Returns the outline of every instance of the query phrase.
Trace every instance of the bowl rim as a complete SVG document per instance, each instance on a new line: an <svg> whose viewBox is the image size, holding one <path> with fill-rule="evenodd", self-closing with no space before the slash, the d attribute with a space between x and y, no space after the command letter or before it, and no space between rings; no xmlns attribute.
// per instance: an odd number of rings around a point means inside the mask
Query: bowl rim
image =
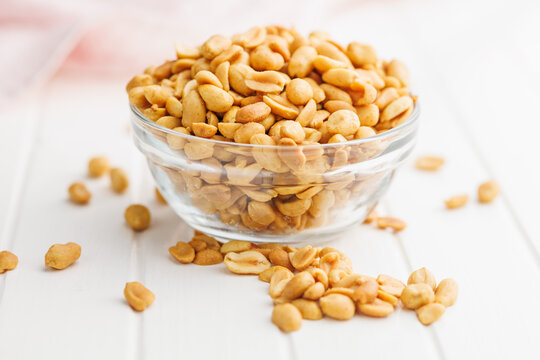
<svg viewBox="0 0 540 360"><path fill-rule="evenodd" d="M418 101L415 101L413 112L405 122L391 129L367 138L357 139L344 142L336 143L297 145L303 148L319 148L328 149L345 146L367 144L372 142L375 143L390 138L394 135L407 130L413 127L417 124L420 113L420 106ZM205 138L181 133L165 127L156 123L149 119L137 108L133 104L129 103L131 111L138 119L147 125L156 130L188 140L192 140L225 146L236 146L240 148L255 148L278 149L283 149L285 146L275 145L266 145L239 143Z"/></svg>

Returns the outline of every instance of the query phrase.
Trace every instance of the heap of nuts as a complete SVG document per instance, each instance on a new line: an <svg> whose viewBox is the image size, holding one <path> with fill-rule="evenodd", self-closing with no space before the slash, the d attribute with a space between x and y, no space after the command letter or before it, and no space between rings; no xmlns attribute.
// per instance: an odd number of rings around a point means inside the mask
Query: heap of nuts
<svg viewBox="0 0 540 360"><path fill-rule="evenodd" d="M235 274L250 275L258 275L259 280L269 283L269 294L275 304L271 319L283 332L297 331L301 326L302 319L317 320L325 316L338 320L347 320L353 317L357 312L371 317L386 317L398 307L400 302L408 309L416 310L419 321L425 325L429 325L440 318L447 307L455 303L458 291L456 282L451 279L443 279L437 287L434 275L425 268L414 271L410 276L406 285L400 281L387 275L382 274L377 277L353 273L351 260L342 252L330 247L321 248L308 245L299 248L277 244L255 244L246 241L234 240L222 245L213 238L198 232L189 243L179 242L168 250L176 260L184 264L192 262L201 265L213 265L223 261L228 270Z"/></svg>
<svg viewBox="0 0 540 360"><path fill-rule="evenodd" d="M214 35L198 47L176 46L176 59L146 69L143 74L134 76L126 86L130 102L147 118L172 131L154 134L191 162L210 170L164 169L174 185L188 191L194 205L209 214L218 214L221 222L257 232L280 233L296 232L309 227L319 227L330 221L326 216L330 208L337 208L354 193L359 192L367 196L369 179L349 173L332 179L323 176L344 166L373 157L382 151L379 145L348 146L347 141L370 137L400 125L413 113L416 97L410 94L408 69L400 60L382 61L371 46L355 42L342 46L322 32L313 32L306 38L294 30L277 26L255 27L244 33L232 36ZM266 146L280 145L276 148L235 149L200 139ZM320 144L345 144L328 150ZM261 184L263 177L272 182Z"/></svg>

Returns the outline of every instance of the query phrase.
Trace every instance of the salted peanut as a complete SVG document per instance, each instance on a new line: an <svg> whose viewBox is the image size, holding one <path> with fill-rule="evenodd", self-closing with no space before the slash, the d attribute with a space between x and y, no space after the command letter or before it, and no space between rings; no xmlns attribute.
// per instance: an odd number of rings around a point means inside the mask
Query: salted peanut
<svg viewBox="0 0 540 360"><path fill-rule="evenodd" d="M416 168L421 170L430 171L435 171L442 167L444 163L444 158L440 157L430 156L422 156L417 159L415 163Z"/></svg>
<svg viewBox="0 0 540 360"><path fill-rule="evenodd" d="M369 104L363 106L357 107L356 110L361 126L365 126L367 127L374 126L378 123L379 119L379 108L374 104Z"/></svg>
<svg viewBox="0 0 540 360"><path fill-rule="evenodd" d="M279 116L283 117L285 119L294 119L298 116L299 112L297 108L294 105L284 98L274 94L263 95L263 100L271 109L272 113Z"/></svg>
<svg viewBox="0 0 540 360"><path fill-rule="evenodd" d="M302 78L306 77L314 68L313 62L315 58L318 54L316 49L310 46L301 46L294 51L289 61L288 68L288 72L292 79L294 77Z"/></svg>
<svg viewBox="0 0 540 360"><path fill-rule="evenodd" d="M160 107L164 107L168 98L171 94L160 85L150 85L144 87L144 94L146 98L150 104L155 104Z"/></svg>
<svg viewBox="0 0 540 360"><path fill-rule="evenodd" d="M435 297L433 290L430 285L423 283L419 283L417 284L413 284L406 286L401 295L401 300L405 307L414 310L426 304L433 302Z"/></svg>
<svg viewBox="0 0 540 360"><path fill-rule="evenodd" d="M270 279L269 292L270 297L275 300L281 297L285 288L288 283L295 275L289 270L283 267L279 267L279 268L275 270Z"/></svg>
<svg viewBox="0 0 540 360"><path fill-rule="evenodd" d="M259 274L258 279L264 282L270 282L272 277L276 271L280 269L287 270L290 272L290 270L281 266L273 266L269 268L260 273ZM292 278L292 271L290 277ZM272 250L270 249L264 249L267 250Z"/></svg>
<svg viewBox="0 0 540 360"><path fill-rule="evenodd" d="M248 213L251 219L256 222L262 225L267 226L271 224L275 220L276 216L272 206L267 203L260 202L256 201L251 201L248 205Z"/></svg>
<svg viewBox="0 0 540 360"><path fill-rule="evenodd" d="M378 228L382 229L391 228L395 231L400 231L406 228L406 224L403 220L391 217L378 217L377 220L377 224Z"/></svg>
<svg viewBox="0 0 540 360"><path fill-rule="evenodd" d="M416 313L419 320L422 324L427 326L438 320L444 313L446 309L444 305L435 302L433 303L427 304L417 309Z"/></svg>
<svg viewBox="0 0 540 360"><path fill-rule="evenodd" d="M229 76L230 62L226 61L218 65L215 70L215 75L221 85L220 87L224 89L226 91L230 91Z"/></svg>
<svg viewBox="0 0 540 360"><path fill-rule="evenodd" d="M376 279L380 286L380 289L389 293L397 297L400 297L405 287L405 285L400 281L390 276L384 274L380 274Z"/></svg>
<svg viewBox="0 0 540 360"><path fill-rule="evenodd" d="M387 68L386 70L388 75L393 77L399 80L403 86L408 86L410 83L410 78L408 70L405 64L402 62L398 60L395 59L388 63Z"/></svg>
<svg viewBox="0 0 540 360"><path fill-rule="evenodd" d="M214 150L213 144L201 142L197 141L198 142L192 142L184 144L184 151L188 159L193 160L200 160L212 157Z"/></svg>
<svg viewBox="0 0 540 360"><path fill-rule="evenodd" d="M347 50L347 54L349 58L355 67L360 67L368 65L375 65L377 62L377 56L374 48L368 45L355 42L353 42L348 45Z"/></svg>
<svg viewBox="0 0 540 360"><path fill-rule="evenodd" d="M288 172L288 167L282 163L276 150L271 148L269 149L259 148L252 150L252 154L258 164L264 168L271 171L278 173ZM255 134L250 139L250 144L259 145L267 145L272 146L276 145L275 141L269 136L265 134ZM269 199L264 201L271 200Z"/></svg>
<svg viewBox="0 0 540 360"><path fill-rule="evenodd" d="M445 200L445 204L448 209L454 209L462 207L468 202L468 195L466 194L461 194L463 195L458 195L450 197L449 199Z"/></svg>
<svg viewBox="0 0 540 360"><path fill-rule="evenodd" d="M8 251L1 251L0 254L0 274L15 269L18 263L18 257L14 254Z"/></svg>
<svg viewBox="0 0 540 360"><path fill-rule="evenodd" d="M280 128L280 136L292 139L296 143L302 142L305 138L305 133L300 123L292 120L282 120Z"/></svg>
<svg viewBox="0 0 540 360"><path fill-rule="evenodd" d="M126 174L122 169L118 168L112 168L109 173L110 178L111 186L114 191L118 193L122 193L127 189L129 185L129 181Z"/></svg>
<svg viewBox="0 0 540 360"><path fill-rule="evenodd" d="M168 113L172 116L179 118L181 118L183 114L183 106L181 102L173 96L170 96L167 100L165 106Z"/></svg>
<svg viewBox="0 0 540 360"><path fill-rule="evenodd" d="M389 303L394 306L397 306L399 299L395 296L383 290L378 290L378 292L377 297L382 300Z"/></svg>
<svg viewBox="0 0 540 360"><path fill-rule="evenodd" d="M375 105L381 110L383 109L389 104L400 97L397 90L393 87L389 87L384 89L380 91L375 101Z"/></svg>
<svg viewBox="0 0 540 360"><path fill-rule="evenodd" d="M275 305L272 314L272 322L282 331L287 333L299 330L301 327L302 315L298 308L293 305L289 303L279 304Z"/></svg>
<svg viewBox="0 0 540 360"><path fill-rule="evenodd" d="M377 93L377 89L372 85L359 79L355 79L350 85L351 91L350 93L353 105L357 106L361 106L366 105L373 103L376 99Z"/></svg>
<svg viewBox="0 0 540 360"><path fill-rule="evenodd" d="M351 61L343 51L334 44L329 41L324 41L316 45L317 52L320 55L326 56L338 61L343 62L351 66Z"/></svg>
<svg viewBox="0 0 540 360"><path fill-rule="evenodd" d="M100 177L104 175L109 169L109 162L108 158L104 157L93 157L95 158L91 158L88 164L88 171L90 176L93 177Z"/></svg>
<svg viewBox="0 0 540 360"><path fill-rule="evenodd" d="M333 113L340 110L348 110L356 113L356 109L350 104L346 102L338 100L329 100L324 104L324 108L330 113Z"/></svg>
<svg viewBox="0 0 540 360"><path fill-rule="evenodd" d="M219 122L218 125L219 132L225 137L228 139L233 139L235 133L242 125L243 124L235 123Z"/></svg>
<svg viewBox="0 0 540 360"><path fill-rule="evenodd" d="M173 129L177 127L180 127L181 123L180 119L173 116L164 116L162 117L156 121L157 124L169 129Z"/></svg>
<svg viewBox="0 0 540 360"><path fill-rule="evenodd" d="M231 197L231 190L228 186L221 184L217 184L213 185L209 185L203 186L199 189L201 197L202 196L209 201L216 204L222 204L227 202Z"/></svg>
<svg viewBox="0 0 540 360"><path fill-rule="evenodd" d="M153 106L142 111L143 115L147 117L150 120L155 122L161 118L162 117L166 115L166 109L164 108L160 108L155 105L151 105Z"/></svg>
<svg viewBox="0 0 540 360"><path fill-rule="evenodd" d="M183 127L187 128L191 128L193 123L205 122L206 118L206 108L205 103L198 91L192 90L187 93L183 98L183 110L182 123Z"/></svg>
<svg viewBox="0 0 540 360"><path fill-rule="evenodd" d="M316 70L320 73L324 73L332 69L343 68L348 68L348 65L344 62L339 61L323 55L317 55L313 61L313 64Z"/></svg>
<svg viewBox="0 0 540 360"><path fill-rule="evenodd" d="M314 217L318 217L323 215L326 211L334 205L335 201L335 197L333 191L327 190L323 190L318 193L311 198L312 203L309 209L309 214Z"/></svg>
<svg viewBox="0 0 540 360"><path fill-rule="evenodd" d="M238 143L250 143L250 139L253 135L260 134L264 134L265 132L264 126L258 123L254 122L249 122L244 124L234 132L234 141Z"/></svg>
<svg viewBox="0 0 540 360"><path fill-rule="evenodd" d="M458 286L456 281L452 279L448 278L441 281L437 287L435 293L435 302L443 305L446 307L452 306L455 302L457 298L458 292Z"/></svg>
<svg viewBox="0 0 540 360"><path fill-rule="evenodd" d="M339 134L345 136L354 135L360 126L360 121L357 114L350 110L338 110L330 115L326 123L328 131L332 134Z"/></svg>
<svg viewBox="0 0 540 360"><path fill-rule="evenodd" d="M353 70L349 69L345 69L335 68L336 69L331 69L324 73L322 77L323 81L332 85L344 88L348 88L353 82L357 78L357 73Z"/></svg>
<svg viewBox="0 0 540 360"><path fill-rule="evenodd" d="M92 195L91 194L83 183L79 182L75 182L69 186L68 191L69 197L71 201L77 204L87 204L90 200Z"/></svg>
<svg viewBox="0 0 540 360"><path fill-rule="evenodd" d="M383 109L380 115L380 122L386 122L397 118L408 111L413 109L414 105L413 101L411 97L407 95L400 97L389 104Z"/></svg>
<svg viewBox="0 0 540 360"><path fill-rule="evenodd" d="M183 149L186 143L186 141L185 137L173 134L167 134L166 139L167 139L167 143L171 149L175 150L179 150ZM182 127L179 127L172 129L173 131L187 135L190 135L190 133L186 128Z"/></svg>
<svg viewBox="0 0 540 360"><path fill-rule="evenodd" d="M138 204L134 204L127 207L124 213L124 217L129 226L133 229L137 231L141 231L146 229L149 227L151 220L151 216L149 211L147 207L143 205Z"/></svg>
<svg viewBox="0 0 540 360"><path fill-rule="evenodd" d="M284 267L290 270L294 269L290 261L290 259L288 253L284 250L280 248L276 248L271 250L269 254L269 260L275 265Z"/></svg>
<svg viewBox="0 0 540 360"><path fill-rule="evenodd" d="M301 271L305 270L310 266L315 259L317 254L317 250L309 245L307 245L294 252L291 259L291 263L296 270Z"/></svg>
<svg viewBox="0 0 540 360"><path fill-rule="evenodd" d="M296 299L290 303L295 306L301 313L303 319L312 320L320 320L323 316L321 309L316 301L309 300L303 299Z"/></svg>
<svg viewBox="0 0 540 360"><path fill-rule="evenodd" d="M357 139L361 139L371 137L376 135L377 134L373 128L366 126L360 126L357 132L355 133L354 138Z"/></svg>
<svg viewBox="0 0 540 360"><path fill-rule="evenodd" d="M259 252L250 250L252 251L246 251L239 253L233 252L229 252L225 255L224 262L227 269L232 272L238 274L252 274L257 275L271 267L271 265L267 258Z"/></svg>
<svg viewBox="0 0 540 360"><path fill-rule="evenodd" d="M185 264L190 263L194 260L195 256L195 249L189 244L184 242L178 241L176 245L169 248L169 252L175 259L181 263Z"/></svg>
<svg viewBox="0 0 540 360"><path fill-rule="evenodd" d="M352 99L349 93L335 86L328 84L324 83L320 85L321 89L323 89L325 94L325 100L330 101L335 100L342 101L348 104L352 104Z"/></svg>
<svg viewBox="0 0 540 360"><path fill-rule="evenodd" d="M209 265L213 265L221 263L223 260L223 255L217 250L213 249L209 249L207 248L196 253L195 259L194 259L193 263L195 264L204 266Z"/></svg>
<svg viewBox="0 0 540 360"><path fill-rule="evenodd" d="M347 138L340 134L336 134L329 138L327 142L328 143L330 144L335 143L339 143L346 142L347 140Z"/></svg>
<svg viewBox="0 0 540 360"><path fill-rule="evenodd" d="M255 103L244 106L237 111L235 119L237 123L243 123L243 124L251 122L260 122L269 116L271 112L271 108L266 104L261 101Z"/></svg>
<svg viewBox="0 0 540 360"><path fill-rule="evenodd" d="M287 300L293 300L302 296L305 291L313 284L315 283L313 276L308 272L302 271L290 279L286 284L281 295L281 297Z"/></svg>
<svg viewBox="0 0 540 360"><path fill-rule="evenodd" d="M223 89L223 86L221 82L215 74L207 70L204 70L200 71L196 74L195 79L199 85L209 84L217 87Z"/></svg>
<svg viewBox="0 0 540 360"><path fill-rule="evenodd" d="M254 163L244 167L238 167L228 164L224 166L227 173L227 178L231 184L240 185L247 185L261 172L262 168L258 163Z"/></svg>
<svg viewBox="0 0 540 360"><path fill-rule="evenodd" d="M309 83L312 88L313 92L313 99L316 103L320 103L325 100L326 95L324 91L314 79L309 77L305 77L307 78L302 78Z"/></svg>
<svg viewBox="0 0 540 360"><path fill-rule="evenodd" d="M418 269L411 273L411 274L408 279L407 284L407 285L423 283L429 285L432 289L434 292L436 288L436 281L435 277L431 271L424 267L423 267L419 269Z"/></svg>
<svg viewBox="0 0 540 360"><path fill-rule="evenodd" d="M479 202L484 203L490 203L496 198L500 191L500 189L498 185L495 181L487 181L489 182L482 183L478 188L478 198Z"/></svg>
<svg viewBox="0 0 540 360"><path fill-rule="evenodd" d="M201 53L206 59L211 60L219 54L226 50L232 45L232 41L228 38L222 35L214 35L207 40L202 46L200 50Z"/></svg>
<svg viewBox="0 0 540 360"><path fill-rule="evenodd" d="M304 294L303 293L303 298L311 300L317 300L324 295L325 291L325 287L323 283L321 282L317 282L308 287Z"/></svg>
<svg viewBox="0 0 540 360"><path fill-rule="evenodd" d="M151 75L145 74L139 74L141 75L136 75L130 80L126 86L126 91L129 93L133 88L140 87L145 87L153 84L153 80Z"/></svg>
<svg viewBox="0 0 540 360"><path fill-rule="evenodd" d="M229 80L231 88L238 93L244 96L248 96L254 93L252 89L248 88L245 82L246 78L250 73L254 71L251 67L243 64L231 64L229 71Z"/></svg>
<svg viewBox="0 0 540 360"><path fill-rule="evenodd" d="M351 298L345 295L334 293L332 294L326 295L320 298L319 301L322 311L325 315L337 320L347 320L353 317L355 312L355 305Z"/></svg>
<svg viewBox="0 0 540 360"><path fill-rule="evenodd" d="M71 242L64 244L55 244L50 247L47 252L45 256L45 267L51 267L58 270L65 269L79 259L81 254L81 248L78 244Z"/></svg>
<svg viewBox="0 0 540 360"><path fill-rule="evenodd" d="M128 98L130 103L137 108L141 110L145 109L151 106L151 104L149 103L144 95L144 90L145 86L139 86L133 88L129 90L128 94Z"/></svg>
<svg viewBox="0 0 540 360"><path fill-rule="evenodd" d="M302 199L294 198L291 200L283 201L278 198L274 199L274 204L283 215L288 216L294 217L295 216L299 216L305 213L311 208L312 202L311 198L306 199Z"/></svg>
<svg viewBox="0 0 540 360"><path fill-rule="evenodd" d="M143 311L155 301L155 295L148 289L139 282L128 282L125 286L124 291L124 295L127 301L132 308L137 311Z"/></svg>
<svg viewBox="0 0 540 360"><path fill-rule="evenodd" d="M299 78L295 78L287 85L286 89L286 93L288 100L292 103L296 105L305 105L313 96L313 90L311 86L308 82L304 80Z"/></svg>
<svg viewBox="0 0 540 360"><path fill-rule="evenodd" d="M363 304L372 303L376 298L378 294L379 285L375 280L369 279L368 280L359 285L354 291L353 296L352 294L352 299L358 303L356 304Z"/></svg>
<svg viewBox="0 0 540 360"><path fill-rule="evenodd" d="M380 299L377 298L371 303L358 304L358 310L363 314L372 317L386 317L394 311L394 306L391 304Z"/></svg>
<svg viewBox="0 0 540 360"><path fill-rule="evenodd" d="M312 265L314 265L305 270L306 271L310 273L312 275L316 282L318 282L322 283L325 289L329 286L328 276L326 272L315 266L317 265L318 267L318 264L316 264L317 258Z"/></svg>
<svg viewBox="0 0 540 360"><path fill-rule="evenodd" d="M194 248L195 252L199 252L207 248L208 244L204 241L199 239L191 239L188 244Z"/></svg>
<svg viewBox="0 0 540 360"><path fill-rule="evenodd" d="M270 70L273 71L277 71L281 70L285 62L283 56L277 52L272 51L270 47L266 45L260 45L253 50L250 54L250 64L255 70L260 71Z"/></svg>
<svg viewBox="0 0 540 360"><path fill-rule="evenodd" d="M206 138L210 138L216 134L218 129L216 126L211 125L204 123L194 123L192 126L192 130L195 135L201 137Z"/></svg>
<svg viewBox="0 0 540 360"><path fill-rule="evenodd" d="M233 38L233 43L240 45L247 49L251 49L256 47L260 45L265 41L267 34L266 28L257 26L252 28L246 32L242 34L235 35Z"/></svg>
<svg viewBox="0 0 540 360"><path fill-rule="evenodd" d="M305 127L309 125L313 120L317 111L317 106L314 100L310 99L306 104L302 110L300 111L296 120L300 125L304 127L304 131L306 129ZM318 139L314 141L318 142Z"/></svg>
<svg viewBox="0 0 540 360"><path fill-rule="evenodd" d="M217 86L209 84L202 84L204 85L199 85L198 90L200 95L204 101L208 110L219 112L225 112L229 110L232 106L234 101L233 97L226 91ZM217 77L215 80L218 81Z"/></svg>
<svg viewBox="0 0 540 360"><path fill-rule="evenodd" d="M226 254L230 252L235 252L237 253L245 251L252 249L252 243L247 241L237 240L232 240L222 245L220 251L221 253Z"/></svg>
<svg viewBox="0 0 540 360"><path fill-rule="evenodd" d="M200 51L200 49L196 47L191 47L177 42L175 45L176 54L178 59L185 58L191 58L196 59L200 57L201 56Z"/></svg>
<svg viewBox="0 0 540 360"><path fill-rule="evenodd" d="M255 91L266 93L278 93L282 91L285 85L285 78L280 72L274 71L263 71L261 72L253 71L248 73L245 79L245 83L248 88Z"/></svg>

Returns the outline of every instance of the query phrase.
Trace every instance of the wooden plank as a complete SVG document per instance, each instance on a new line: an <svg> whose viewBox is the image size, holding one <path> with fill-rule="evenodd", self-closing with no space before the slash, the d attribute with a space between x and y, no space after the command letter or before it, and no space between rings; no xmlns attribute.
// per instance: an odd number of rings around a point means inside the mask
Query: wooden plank
<svg viewBox="0 0 540 360"><path fill-rule="evenodd" d="M7 358L31 358L52 357L63 359L127 358L129 349L136 345L127 325L132 312L123 299L122 291L130 270L131 231L123 224L123 211L129 199L111 192L106 179L86 180L86 161L91 154L100 153L109 154L113 163L127 168L131 150L131 141L125 130L125 123L119 120L124 112L115 110L111 103L121 103L123 97L112 84L88 81L83 88L79 80L59 78L47 88L48 100L39 117L40 127L21 200L20 213L13 232L12 249L20 258L19 268L9 273L0 307L0 353ZM81 260L63 272L44 269L44 255L50 245L69 241L78 242L83 248ZM90 206L75 206L67 201L67 187L74 180L85 180L93 194Z"/></svg>

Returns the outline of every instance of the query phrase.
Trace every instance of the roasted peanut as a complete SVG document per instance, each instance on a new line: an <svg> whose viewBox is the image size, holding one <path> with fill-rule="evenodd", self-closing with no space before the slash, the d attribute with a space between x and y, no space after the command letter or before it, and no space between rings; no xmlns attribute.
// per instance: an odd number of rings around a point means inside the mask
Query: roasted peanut
<svg viewBox="0 0 540 360"><path fill-rule="evenodd" d="M265 282L270 282L273 275L278 269L280 269L289 270L281 266L273 266L269 268L260 273L259 274L258 279ZM292 274L291 272L291 276L292 278Z"/></svg>
<svg viewBox="0 0 540 360"><path fill-rule="evenodd" d="M45 256L45 266L55 268L53 269L61 270L66 268L78 260L81 254L81 248L78 244L71 242L64 244L56 244L50 247Z"/></svg>
<svg viewBox="0 0 540 360"><path fill-rule="evenodd" d="M323 316L321 309L316 301L309 300L303 299L296 299L290 303L295 306L300 312L303 319L312 320L320 320Z"/></svg>
<svg viewBox="0 0 540 360"><path fill-rule="evenodd" d="M87 204L90 200L92 195L91 194L83 183L79 182L78 182L71 184L68 190L69 196L71 201L78 204Z"/></svg>
<svg viewBox="0 0 540 360"><path fill-rule="evenodd" d="M437 287L435 291L435 302L443 305L446 307L452 306L455 302L457 298L458 292L458 286L455 280L447 278L441 281Z"/></svg>
<svg viewBox="0 0 540 360"><path fill-rule="evenodd" d="M90 176L93 177L100 177L104 175L105 173L109 171L109 160L105 157L93 157L95 158L91 158L88 164L88 171Z"/></svg>
<svg viewBox="0 0 540 360"><path fill-rule="evenodd" d="M306 81L299 78L295 78L289 83L286 88L286 94L289 101L295 105L305 105L309 100L313 98L313 90L310 84Z"/></svg>
<svg viewBox="0 0 540 360"><path fill-rule="evenodd" d="M227 243L223 244L220 249L221 254L226 254L230 252L235 252L237 253L245 251L252 249L252 243L247 241L237 240L232 240Z"/></svg>
<svg viewBox="0 0 540 360"><path fill-rule="evenodd" d="M423 283L429 285L432 289L434 292L436 288L436 280L432 272L426 268L424 267L414 271L409 277L407 283L407 285Z"/></svg>
<svg viewBox="0 0 540 360"><path fill-rule="evenodd" d="M439 169L444 164L444 160L442 157L428 156L423 156L417 159L415 164L417 169L428 171L435 171Z"/></svg>
<svg viewBox="0 0 540 360"><path fill-rule="evenodd" d="M387 275L381 274L376 279L379 284L381 289L397 297L400 297L405 287L405 285L400 281Z"/></svg>
<svg viewBox="0 0 540 360"><path fill-rule="evenodd" d="M450 197L449 199L445 200L445 204L448 209L454 209L459 208L465 206L468 201L468 195L466 194L461 194L463 195L458 195Z"/></svg>
<svg viewBox="0 0 540 360"><path fill-rule="evenodd" d="M478 188L478 198L479 202L484 203L489 203L493 201L497 196L498 195L500 190L498 185L496 182L492 181L487 181L489 182L482 183Z"/></svg>
<svg viewBox="0 0 540 360"><path fill-rule="evenodd" d="M169 248L169 253L177 260L181 263L185 264L190 263L194 260L195 256L195 251L193 247L189 244L184 242L178 241L176 245Z"/></svg>
<svg viewBox="0 0 540 360"><path fill-rule="evenodd" d="M240 253L231 252L227 253L224 259L224 262L227 268L232 272L238 274L252 274L257 275L272 266L265 256L260 253L256 251L245 251Z"/></svg>
<svg viewBox="0 0 540 360"><path fill-rule="evenodd" d="M134 230L139 231L145 230L149 227L151 220L151 216L149 211L147 207L143 205L138 204L134 204L125 209L124 217L129 226Z"/></svg>
<svg viewBox="0 0 540 360"><path fill-rule="evenodd" d="M308 287L307 289L302 296L306 299L313 300L317 300L324 295L325 291L325 287L323 283L321 282L317 282Z"/></svg>
<svg viewBox="0 0 540 360"><path fill-rule="evenodd" d="M391 228L395 231L400 231L406 228L406 223L402 220L397 218L389 217L378 217L377 220L377 226L381 229Z"/></svg>
<svg viewBox="0 0 540 360"><path fill-rule="evenodd" d="M379 286L375 280L367 280L358 286L354 291L352 298L354 300L359 304L365 304L372 303L376 298L378 294L378 290Z"/></svg>
<svg viewBox="0 0 540 360"><path fill-rule="evenodd" d="M111 186L114 191L118 193L123 193L127 189L129 185L129 181L127 176L126 174L122 169L118 168L112 168L109 173L110 177Z"/></svg>
<svg viewBox="0 0 540 360"><path fill-rule="evenodd" d="M326 295L319 299L319 302L323 313L328 316L337 320L347 320L353 317L355 312L355 306L353 302L350 297L342 294L335 293L333 294Z"/></svg>
<svg viewBox="0 0 540 360"><path fill-rule="evenodd" d="M139 311L143 311L154 302L155 296L152 292L140 283L138 282L130 282L125 284L124 295L128 303L134 310Z"/></svg>
<svg viewBox="0 0 540 360"><path fill-rule="evenodd" d="M307 245L299 249L295 252L293 254L291 261L292 266L297 270L302 271L308 268L312 263L314 261L318 251L311 246Z"/></svg>
<svg viewBox="0 0 540 360"><path fill-rule="evenodd" d="M433 290L430 285L423 283L418 283L406 286L401 295L401 300L405 307L414 310L426 304L433 302L435 296Z"/></svg>
<svg viewBox="0 0 540 360"><path fill-rule="evenodd" d="M391 304L380 299L377 298L371 303L358 304L358 310L363 314L372 317L386 317L394 311L394 306Z"/></svg>
<svg viewBox="0 0 540 360"><path fill-rule="evenodd" d="M303 271L294 276L294 277L287 282L285 286L281 295L284 299L292 300L302 296L305 291L313 284L315 283L313 276L309 272Z"/></svg>
<svg viewBox="0 0 540 360"><path fill-rule="evenodd" d="M196 253L193 263L199 265L213 265L221 263L223 260L223 256L218 250L210 249L205 249Z"/></svg>
<svg viewBox="0 0 540 360"><path fill-rule="evenodd" d="M272 264L284 267L290 270L293 270L292 264L291 264L288 253L284 250L280 248L275 248L277 249L272 249L272 250L269 255L269 258L272 263Z"/></svg>
<svg viewBox="0 0 540 360"><path fill-rule="evenodd" d="M431 303L422 306L416 310L417 316L419 320L422 324L427 326L431 324L440 318L444 313L446 309L442 304L436 303Z"/></svg>
<svg viewBox="0 0 540 360"><path fill-rule="evenodd" d="M15 269L18 263L18 257L14 254L8 251L1 251L0 254L0 274Z"/></svg>
<svg viewBox="0 0 540 360"><path fill-rule="evenodd" d="M298 308L293 305L289 303L279 304L275 305L272 314L272 322L277 326L284 332L290 332L299 330L301 326L302 315Z"/></svg>

